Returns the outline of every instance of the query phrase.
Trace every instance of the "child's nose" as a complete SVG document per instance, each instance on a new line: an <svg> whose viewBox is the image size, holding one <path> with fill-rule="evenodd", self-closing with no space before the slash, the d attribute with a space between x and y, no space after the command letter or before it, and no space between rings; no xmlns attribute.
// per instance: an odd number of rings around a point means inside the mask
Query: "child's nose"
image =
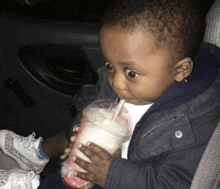
<svg viewBox="0 0 220 189"><path fill-rule="evenodd" d="M114 88L118 90L125 90L126 89L126 85L125 81L126 79L124 75L119 73L115 73L113 79L113 83L112 83Z"/></svg>

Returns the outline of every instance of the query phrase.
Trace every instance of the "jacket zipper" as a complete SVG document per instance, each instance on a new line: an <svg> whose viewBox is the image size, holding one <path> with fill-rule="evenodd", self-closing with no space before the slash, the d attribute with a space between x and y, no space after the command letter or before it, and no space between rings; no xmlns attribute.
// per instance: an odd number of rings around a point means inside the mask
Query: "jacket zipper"
<svg viewBox="0 0 220 189"><path fill-rule="evenodd" d="M176 120L177 116L176 116L171 119L167 121L165 121L156 125L148 131L143 135L142 135L141 139L143 139L145 137L151 132L161 126L165 124L171 123L172 122Z"/></svg>

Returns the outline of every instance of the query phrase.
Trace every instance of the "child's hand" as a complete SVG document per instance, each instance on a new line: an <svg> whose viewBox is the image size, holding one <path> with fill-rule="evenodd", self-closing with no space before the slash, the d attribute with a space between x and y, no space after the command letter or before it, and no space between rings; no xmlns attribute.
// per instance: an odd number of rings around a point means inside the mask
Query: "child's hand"
<svg viewBox="0 0 220 189"><path fill-rule="evenodd" d="M80 130L80 128L78 124L74 129L74 131L70 139L70 143L69 143L67 148L65 149L64 154L60 156L60 160L61 159L63 160L69 156L74 144L76 137L77 134Z"/></svg>
<svg viewBox="0 0 220 189"><path fill-rule="evenodd" d="M116 156L120 156L121 152L121 149L119 149L112 155L107 151L99 146L93 143L88 143L87 147L81 144L80 143L79 150L82 152L90 159L92 163L87 162L77 157L74 157L75 163L79 165L81 167L89 173L79 172L75 172L76 176L84 180L86 180L94 184L96 184L102 187L104 187L108 171L110 166L112 162Z"/></svg>

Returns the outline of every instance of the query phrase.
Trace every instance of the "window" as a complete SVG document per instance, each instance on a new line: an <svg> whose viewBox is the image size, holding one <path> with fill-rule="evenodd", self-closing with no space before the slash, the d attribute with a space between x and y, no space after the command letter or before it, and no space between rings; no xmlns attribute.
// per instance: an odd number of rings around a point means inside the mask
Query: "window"
<svg viewBox="0 0 220 189"><path fill-rule="evenodd" d="M49 19L64 20L71 21L94 22L99 22L102 17L104 12L109 5L115 1L116 0L1 0L0 7L1 7L1 11L6 11L18 14L31 16ZM26 3L27 1L32 3L32 5L29 5Z"/></svg>

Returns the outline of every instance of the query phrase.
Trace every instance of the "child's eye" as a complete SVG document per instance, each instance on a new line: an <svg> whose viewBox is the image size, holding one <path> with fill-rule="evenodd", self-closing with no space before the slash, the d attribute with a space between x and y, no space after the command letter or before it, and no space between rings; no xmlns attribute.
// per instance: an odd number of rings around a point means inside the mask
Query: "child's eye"
<svg viewBox="0 0 220 189"><path fill-rule="evenodd" d="M108 71L112 71L113 70L113 66L109 63L107 61L105 65L106 67L107 72Z"/></svg>
<svg viewBox="0 0 220 189"><path fill-rule="evenodd" d="M138 75L135 71L131 70L126 70L126 73L128 77L132 79L138 76Z"/></svg>

